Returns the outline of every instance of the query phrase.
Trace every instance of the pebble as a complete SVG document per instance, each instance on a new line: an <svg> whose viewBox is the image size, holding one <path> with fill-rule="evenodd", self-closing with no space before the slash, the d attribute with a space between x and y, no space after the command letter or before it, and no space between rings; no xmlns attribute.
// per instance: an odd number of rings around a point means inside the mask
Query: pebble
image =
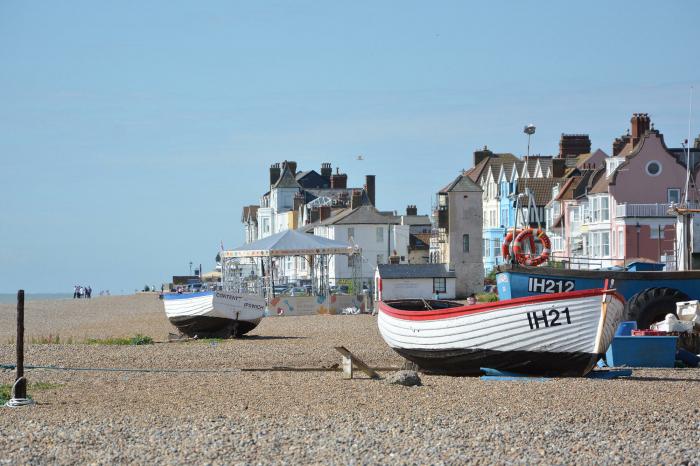
<svg viewBox="0 0 700 466"><path fill-rule="evenodd" d="M360 375L345 381L340 372L220 371L223 370L286 367L330 367L342 358L332 347L343 345L373 367L401 367L403 360L386 346L377 331L375 317L359 315L268 318L247 338L219 342L215 347L203 341L142 346L111 346L72 344L27 344L26 364L92 367L210 369L219 371L205 374L186 373L28 370L28 380L55 383L58 387L30 392L38 405L17 409L0 408L0 464L113 464L117 463L286 464L312 463L338 464L573 463L653 463L700 464L700 426L697 403L700 398L700 369L635 370L632 378L611 380L555 379L538 385L513 382L485 383L478 379L422 375L422 387L407 391ZM163 314L162 303L148 295L95 299L90 302L27 302L27 333L36 335L47 334L53 329L78 339L146 334L161 342L172 330ZM0 306L0 363L13 363L15 346L4 343L13 331L4 324L12 320L14 306ZM12 383L13 372L0 372L0 383Z"/></svg>
<svg viewBox="0 0 700 466"><path fill-rule="evenodd" d="M403 370L394 373L390 375L385 379L386 383L395 385L410 386L421 386L421 381L420 377L416 371L407 370Z"/></svg>

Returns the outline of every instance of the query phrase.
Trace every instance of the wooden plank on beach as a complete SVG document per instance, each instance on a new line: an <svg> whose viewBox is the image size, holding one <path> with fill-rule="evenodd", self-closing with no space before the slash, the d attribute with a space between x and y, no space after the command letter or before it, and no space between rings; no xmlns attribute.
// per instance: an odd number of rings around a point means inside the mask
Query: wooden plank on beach
<svg viewBox="0 0 700 466"><path fill-rule="evenodd" d="M346 348L342 346L334 347L334 349L343 355L343 370L345 378L350 379L352 378L352 370L353 366L367 374L370 378L379 379L380 377L378 373L353 354Z"/></svg>

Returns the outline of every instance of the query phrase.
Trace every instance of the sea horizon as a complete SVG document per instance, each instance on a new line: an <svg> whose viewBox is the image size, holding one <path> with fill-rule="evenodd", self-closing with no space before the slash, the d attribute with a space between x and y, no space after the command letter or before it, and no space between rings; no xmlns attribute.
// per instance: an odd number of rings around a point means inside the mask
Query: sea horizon
<svg viewBox="0 0 700 466"><path fill-rule="evenodd" d="M73 293L42 292L32 293L34 292L25 292L25 301L54 300L73 299ZM16 303L17 299L17 292L13 293L0 293L0 304ZM93 294L92 298L102 297L99 294ZM120 295L123 293L110 293L111 296Z"/></svg>

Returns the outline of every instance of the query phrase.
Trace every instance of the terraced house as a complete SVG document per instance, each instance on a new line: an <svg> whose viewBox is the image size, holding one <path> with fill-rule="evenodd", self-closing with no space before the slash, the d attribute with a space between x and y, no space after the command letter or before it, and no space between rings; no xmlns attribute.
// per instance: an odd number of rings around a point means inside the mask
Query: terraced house
<svg viewBox="0 0 700 466"><path fill-rule="evenodd" d="M474 152L474 166L465 173L472 181L482 188L483 222L483 231L482 248L484 271L488 273L496 266L504 262L501 256L501 245L508 229L520 225L524 222L530 225L546 227L545 207L551 198L552 187L560 182L564 169L564 160L558 160L551 156L529 156L527 160L521 159L510 153L494 153L485 146L483 150ZM532 194L532 204L526 194L529 190Z"/></svg>
<svg viewBox="0 0 700 466"><path fill-rule="evenodd" d="M675 233L676 216L668 211L671 206L680 202L685 192L687 155L682 148L668 148L661 133L653 127L648 114L640 113L632 115L630 131L613 142L613 156L602 158L603 164L583 163L567 173L567 179L560 189L553 191L553 198L548 208L548 216L551 220L551 236L558 239L553 245L556 257L578 268L593 268L602 266L619 265L632 258L642 258L673 263L677 248ZM695 162L700 151L700 141L696 140L695 147L691 151L691 173L696 180L699 168ZM688 200L697 204L697 188L691 182Z"/></svg>

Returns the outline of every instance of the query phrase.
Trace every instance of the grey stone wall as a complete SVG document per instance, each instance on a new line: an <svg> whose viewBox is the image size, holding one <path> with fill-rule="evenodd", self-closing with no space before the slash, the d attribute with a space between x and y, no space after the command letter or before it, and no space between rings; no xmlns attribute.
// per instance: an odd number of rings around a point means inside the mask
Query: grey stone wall
<svg viewBox="0 0 700 466"><path fill-rule="evenodd" d="M477 293L483 291L484 270L482 252L483 236L482 232L483 222L482 197L481 192L450 192L448 196L449 214L449 260L450 268L455 270L456 276L456 299L463 299L471 293ZM463 241L464 235L469 235L469 252L464 252Z"/></svg>

